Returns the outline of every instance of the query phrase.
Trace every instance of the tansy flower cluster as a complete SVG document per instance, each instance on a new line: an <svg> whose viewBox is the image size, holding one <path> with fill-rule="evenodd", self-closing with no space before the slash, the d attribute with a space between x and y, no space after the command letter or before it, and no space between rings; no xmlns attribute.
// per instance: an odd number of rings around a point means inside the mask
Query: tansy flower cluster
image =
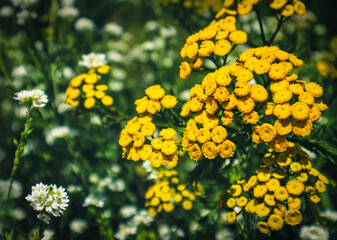
<svg viewBox="0 0 337 240"><path fill-rule="evenodd" d="M170 212L174 210L175 206L181 205L184 210L188 211L192 209L196 196L200 195L204 192L202 186L198 185L196 187L196 191L192 193L187 188L185 184L180 184L179 185L180 181L178 177L178 173L174 170L161 170L158 175L158 182L151 186L147 191L145 195L146 202L144 206L149 208L148 211L150 216L154 217L163 210L166 212Z"/></svg>
<svg viewBox="0 0 337 240"><path fill-rule="evenodd" d="M306 7L304 3L299 0L270 0L266 1L266 5L275 11L279 11L283 17L289 17L295 14L300 16L304 16L306 12ZM261 1L257 0L241 0L243 1L235 0L224 0L224 7L217 13L216 18L220 18L227 15L246 15L254 9L254 5L258 4Z"/></svg>
<svg viewBox="0 0 337 240"><path fill-rule="evenodd" d="M65 102L69 104L74 108L76 108L83 105L87 109L92 109L99 100L103 105L107 106L111 106L113 103L113 98L105 93L108 89L107 85L101 82L102 75L108 74L111 68L107 64L102 66L97 66L90 69L88 73L82 74L78 76L71 80L68 87L66 91L66 98Z"/></svg>
<svg viewBox="0 0 337 240"><path fill-rule="evenodd" d="M207 27L192 35L188 37L185 44L180 53L182 58L188 58L192 60L189 62L186 61L181 63L180 68L180 78L187 79L193 69L198 69L202 67L205 57L213 57L213 55L222 57L229 54L232 49L234 45L242 44L247 42L247 34L241 30L237 30L236 25L236 21L235 17L231 16L227 16L226 18L211 22Z"/></svg>
<svg viewBox="0 0 337 240"><path fill-rule="evenodd" d="M281 229L285 223L292 226L299 225L302 221L302 217L301 208L303 199L308 197L311 202L317 204L320 200L320 195L326 191L326 185L330 183L325 176L312 167L312 162L307 158L307 154L297 145L289 143L286 153L278 153L271 150L263 157L263 166L257 170L257 174L251 177L248 181L244 180L239 180L227 190L225 190L222 197L219 201L219 207L225 207L230 210L227 214L227 221L233 224L236 220L236 212L232 209L237 206L249 214L253 214L260 219L256 226L262 233L267 234L271 231L277 231Z"/></svg>
<svg viewBox="0 0 337 240"><path fill-rule="evenodd" d="M161 111L161 107L168 109L173 108L177 102L176 97L169 95L165 95L165 91L158 84L145 89L146 96L143 98L135 101L137 112L141 114L140 117L135 117L129 121L125 127L121 132L119 140L119 144L123 147L123 157L129 160L137 161L140 160L149 160L153 167L160 167L165 163L166 167L173 168L178 164L178 157L176 153L179 149L175 140L177 133L173 128L164 128L159 132L159 136L155 138L156 126L152 121L153 117L151 115Z"/></svg>
<svg viewBox="0 0 337 240"><path fill-rule="evenodd" d="M197 14L201 15L205 13L205 10L210 10L215 13L219 11L222 7L223 5L223 1L221 0L161 0L162 5L165 7L171 6L172 4L172 7L176 8L178 4L183 4L184 8L191 9L193 9Z"/></svg>

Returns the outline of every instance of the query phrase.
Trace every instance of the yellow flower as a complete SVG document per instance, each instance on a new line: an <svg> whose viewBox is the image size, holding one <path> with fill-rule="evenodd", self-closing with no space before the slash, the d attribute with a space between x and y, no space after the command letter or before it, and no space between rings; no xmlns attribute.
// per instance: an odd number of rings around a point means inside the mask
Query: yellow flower
<svg viewBox="0 0 337 240"><path fill-rule="evenodd" d="M148 213L151 217L155 217L157 214L157 210L156 212L155 208L150 208L148 209Z"/></svg>
<svg viewBox="0 0 337 240"><path fill-rule="evenodd" d="M165 154L168 155L174 154L176 152L177 148L177 147L176 143L172 140L165 140L162 145L161 147L161 151Z"/></svg>
<svg viewBox="0 0 337 240"><path fill-rule="evenodd" d="M224 111L222 116L221 119L221 123L222 121L223 125L227 125L226 126L231 124L234 118L234 116L233 112L229 111Z"/></svg>
<svg viewBox="0 0 337 240"><path fill-rule="evenodd" d="M235 198L230 198L228 199L226 205L227 203L227 207L231 208L235 207L236 203L236 202Z"/></svg>
<svg viewBox="0 0 337 240"><path fill-rule="evenodd" d="M292 83L294 84L290 84L288 88L292 93L296 95L300 95L303 91L304 92L302 84L298 83Z"/></svg>
<svg viewBox="0 0 337 240"><path fill-rule="evenodd" d="M84 103L84 107L88 109L92 109L90 108L94 107L95 103L96 102L94 98L88 98L86 99L85 99Z"/></svg>
<svg viewBox="0 0 337 240"><path fill-rule="evenodd" d="M297 15L302 16L304 16L306 12L306 8L305 4L300 1L296 1L294 4L294 9Z"/></svg>
<svg viewBox="0 0 337 240"><path fill-rule="evenodd" d="M270 229L268 223L261 221L260 220L257 224L257 226L260 232L264 234L268 234L270 233Z"/></svg>
<svg viewBox="0 0 337 240"><path fill-rule="evenodd" d="M242 44L247 42L247 36L246 32L240 30L236 30L236 31L231 32L229 36L230 41L234 43L235 44Z"/></svg>
<svg viewBox="0 0 337 240"><path fill-rule="evenodd" d="M200 143L204 143L208 142L211 138L211 134L209 130L210 129L204 128L203 128L199 130L198 134L197 139L199 142Z"/></svg>
<svg viewBox="0 0 337 240"><path fill-rule="evenodd" d="M174 209L174 204L171 202L167 202L169 203L164 203L163 206L164 211L167 212L172 212Z"/></svg>
<svg viewBox="0 0 337 240"><path fill-rule="evenodd" d="M308 174L304 172L302 172L298 174L296 178L298 180L302 182L306 182L308 179Z"/></svg>
<svg viewBox="0 0 337 240"><path fill-rule="evenodd" d="M222 40L217 41L214 48L214 54L218 56L223 56L227 55L230 51L231 50L231 46L230 42L224 39L220 39ZM227 33L228 35L228 32Z"/></svg>
<svg viewBox="0 0 337 240"><path fill-rule="evenodd" d="M274 125L275 129L278 134L284 136L282 135L286 135L290 133L291 133L292 129L292 122L289 118L287 119L280 119L276 121L275 121Z"/></svg>
<svg viewBox="0 0 337 240"><path fill-rule="evenodd" d="M186 51L186 54L188 58L192 59L196 58L196 57L198 53L198 43L196 42L192 42L194 43L188 44L185 46L184 47Z"/></svg>
<svg viewBox="0 0 337 240"><path fill-rule="evenodd" d="M165 128L167 129L162 129L159 134L162 138L166 140L170 140L174 139L174 138L176 135L176 131L172 128Z"/></svg>
<svg viewBox="0 0 337 240"><path fill-rule="evenodd" d="M274 109L273 111L274 115L280 119L284 119L288 118L291 114L291 108L289 104L287 103L283 103L285 104L277 104Z"/></svg>
<svg viewBox="0 0 337 240"><path fill-rule="evenodd" d="M163 163L163 157L162 153L158 151L154 151L150 156L149 160L152 166L155 167L160 167Z"/></svg>
<svg viewBox="0 0 337 240"><path fill-rule="evenodd" d="M277 190L280 186L280 184L279 180L275 179L270 179L266 184L266 185L268 189L268 190L273 192Z"/></svg>
<svg viewBox="0 0 337 240"><path fill-rule="evenodd" d="M243 97L249 94L250 92L250 88L251 88L249 84L247 82L241 81L237 81L235 85L235 87L234 91L237 96Z"/></svg>
<svg viewBox="0 0 337 240"><path fill-rule="evenodd" d="M188 148L188 153L189 155L192 159L197 161L201 159L203 155L202 152L202 151L200 147L197 143L191 143Z"/></svg>
<svg viewBox="0 0 337 240"><path fill-rule="evenodd" d="M287 90L289 86L289 81L282 79L284 80L273 81L271 82L270 87L270 91L275 94L277 92L283 90Z"/></svg>
<svg viewBox="0 0 337 240"><path fill-rule="evenodd" d="M209 97L206 101L205 106L206 112L211 115L214 115L218 110L218 101L211 97Z"/></svg>
<svg viewBox="0 0 337 240"><path fill-rule="evenodd" d="M86 83L91 84L95 84L98 80L98 75L95 73L89 73L91 74L87 74L84 80Z"/></svg>
<svg viewBox="0 0 337 240"><path fill-rule="evenodd" d="M264 203L257 205L256 212L254 212L258 215L256 216L263 218L261 217L265 217L268 216L270 212L270 208Z"/></svg>
<svg viewBox="0 0 337 240"><path fill-rule="evenodd" d="M293 129L293 133L296 135L304 137L310 135L310 134L312 130L312 122L308 120L303 120L305 121L297 121L294 126Z"/></svg>
<svg viewBox="0 0 337 240"><path fill-rule="evenodd" d="M86 78L87 74L82 74L74 78L70 81L69 86L75 87L79 87L82 83L85 78Z"/></svg>
<svg viewBox="0 0 337 240"><path fill-rule="evenodd" d="M244 207L247 203L248 201L246 197L242 196L236 201L238 202L236 202L239 207Z"/></svg>
<svg viewBox="0 0 337 240"><path fill-rule="evenodd" d="M213 52L214 48L215 47L213 42L208 40L201 42L200 46L199 47L198 53L200 57L206 57L211 56L209 55Z"/></svg>
<svg viewBox="0 0 337 240"><path fill-rule="evenodd" d="M242 113L247 113L251 112L254 108L255 105L253 99L249 97L241 97L237 99L237 105L236 103L238 110Z"/></svg>
<svg viewBox="0 0 337 240"><path fill-rule="evenodd" d="M233 156L235 152L236 148L234 143L231 141L227 139L224 142L219 145L219 153L222 158L228 158Z"/></svg>
<svg viewBox="0 0 337 240"><path fill-rule="evenodd" d="M268 225L272 230L277 231L281 229L282 229L284 222L282 217L276 214L271 214L268 219L267 224L268 222Z"/></svg>
<svg viewBox="0 0 337 240"><path fill-rule="evenodd" d="M233 211L229 211L231 212L227 212L226 219L228 223L234 223L236 220L236 213Z"/></svg>
<svg viewBox="0 0 337 240"><path fill-rule="evenodd" d="M294 209L299 209L297 208L301 207L301 203L302 203L300 199L301 198L295 197L290 196L287 201L288 207Z"/></svg>
<svg viewBox="0 0 337 240"><path fill-rule="evenodd" d="M259 116L257 112L256 111L252 111L248 113L245 113L243 116L244 123L245 122L251 124L256 124L259 120Z"/></svg>
<svg viewBox="0 0 337 240"><path fill-rule="evenodd" d="M258 59L255 61L254 61L253 65L255 73L259 75L265 74L265 73L269 72L270 68L271 70L271 65L268 61L264 60L260 60ZM256 58L253 57L248 60L247 59L247 63L250 59L256 59Z"/></svg>
<svg viewBox="0 0 337 240"><path fill-rule="evenodd" d="M281 154L277 157L276 161L278 164L278 165L282 167L290 165L292 161L291 162L291 158L290 158L285 154Z"/></svg>
<svg viewBox="0 0 337 240"><path fill-rule="evenodd" d="M263 141L268 142L272 141L275 137L277 132L276 131L273 125L272 125L268 123L263 123L265 124L262 124L259 130L259 135Z"/></svg>
<svg viewBox="0 0 337 240"><path fill-rule="evenodd" d="M282 204L276 204L274 208L273 213L278 215L282 217L283 217L286 212L286 209L284 205Z"/></svg>
<svg viewBox="0 0 337 240"><path fill-rule="evenodd" d="M294 179L292 180L287 182L286 187L286 188L288 192L289 193L295 195L300 195L304 190L304 186L302 182L296 179Z"/></svg>
<svg viewBox="0 0 337 240"><path fill-rule="evenodd" d="M257 174L257 177L260 182L266 182L270 179L271 175L272 174L268 171L270 170L266 171L262 171Z"/></svg>
<svg viewBox="0 0 337 240"><path fill-rule="evenodd" d="M288 102L292 97L293 95L291 91L287 90L281 90L274 93L273 97L273 101L276 103L280 104Z"/></svg>
<svg viewBox="0 0 337 240"><path fill-rule="evenodd" d="M278 10L282 8L287 2L287 0L272 0L269 4L269 6L270 8Z"/></svg>
<svg viewBox="0 0 337 240"><path fill-rule="evenodd" d="M284 220L288 225L290 225L294 226L300 224L302 220L302 216L300 211L296 209L293 209L289 210L285 213Z"/></svg>
<svg viewBox="0 0 337 240"><path fill-rule="evenodd" d="M151 144L152 148L156 150L160 150L162 147L163 143L161 138L154 138L151 142Z"/></svg>
<svg viewBox="0 0 337 240"><path fill-rule="evenodd" d="M224 110L228 111L233 109L237 104L237 99L234 94L231 94L229 97L228 101L227 101L223 103L222 104L222 108L223 106ZM250 112L249 110L248 112Z"/></svg>
<svg viewBox="0 0 337 240"><path fill-rule="evenodd" d="M133 144L135 147L139 147L143 146L143 145L145 141L145 137L139 132L133 135Z"/></svg>
<svg viewBox="0 0 337 240"><path fill-rule="evenodd" d="M322 193L324 193L326 190L326 186L322 181L318 180L317 182L316 180L315 187L317 191L317 192Z"/></svg>
<svg viewBox="0 0 337 240"><path fill-rule="evenodd" d="M150 98L154 100L159 100L163 98L165 94L165 90L159 85L154 85L149 87L145 90L145 94Z"/></svg>
<svg viewBox="0 0 337 240"><path fill-rule="evenodd" d="M203 154L206 158L211 159L215 159L213 158L217 157L218 153L218 149L215 143L211 141L209 142L208 142L204 144L203 143L202 150Z"/></svg>
<svg viewBox="0 0 337 240"><path fill-rule="evenodd" d="M101 100L102 104L106 106L111 106L112 105L114 101L112 97L110 96L106 96L108 95L104 96Z"/></svg>
<svg viewBox="0 0 337 240"><path fill-rule="evenodd" d="M72 90L68 90L67 93L67 97L71 99L75 99L79 97L81 93L82 92L78 89L76 88L67 88Z"/></svg>
<svg viewBox="0 0 337 240"><path fill-rule="evenodd" d="M294 9L293 5L289 4L288 4L284 6L281 11L281 15L285 17L289 17L293 15L294 13Z"/></svg>
<svg viewBox="0 0 337 240"><path fill-rule="evenodd" d="M273 102L268 102L265 106L265 114L268 115L272 115L274 111L275 105Z"/></svg>
<svg viewBox="0 0 337 240"><path fill-rule="evenodd" d="M156 129L155 125L151 122L149 122L145 123L142 127L141 125L141 133L145 136L149 136L147 137L153 136L154 132L155 134Z"/></svg>
<svg viewBox="0 0 337 240"><path fill-rule="evenodd" d="M231 196L236 197L240 196L242 192L242 189L240 185L236 184L234 185L232 185L228 192L229 192L229 193Z"/></svg>
<svg viewBox="0 0 337 240"><path fill-rule="evenodd" d="M152 148L150 144L144 144L139 153L140 157L140 159L145 160L143 161L148 160L152 153Z"/></svg>
<svg viewBox="0 0 337 240"><path fill-rule="evenodd" d="M182 201L183 198L181 194L179 194L179 193L174 196L174 201L178 203Z"/></svg>
<svg viewBox="0 0 337 240"><path fill-rule="evenodd" d="M275 199L274 195L266 194L264 197L264 201L267 205L272 206L276 205Z"/></svg>
<svg viewBox="0 0 337 240"><path fill-rule="evenodd" d="M283 66L279 64L275 63L271 65L271 69L269 70L269 74L268 74L271 79L276 80L280 80L284 78L285 78L285 77L287 73Z"/></svg>
<svg viewBox="0 0 337 240"><path fill-rule="evenodd" d="M256 84L251 87L250 93L250 97L256 102L264 102L268 97L268 93L264 87L262 85Z"/></svg>
<svg viewBox="0 0 337 240"><path fill-rule="evenodd" d="M320 202L320 197L316 194L312 194L314 195L310 195L309 200L310 198L310 201L316 204Z"/></svg>
<svg viewBox="0 0 337 240"><path fill-rule="evenodd" d="M311 105L313 104L315 99L314 99L313 95L309 92L303 92L299 95L298 99L300 103L301 102L308 104L306 105Z"/></svg>
<svg viewBox="0 0 337 240"><path fill-rule="evenodd" d="M311 93L315 98L321 97L323 94L323 90L321 86L314 82L309 82L311 83L306 83L305 86L306 91Z"/></svg>
<svg viewBox="0 0 337 240"><path fill-rule="evenodd" d="M253 199L249 201L245 207L246 212L252 214L256 212L257 205L259 204L258 200L257 199Z"/></svg>
<svg viewBox="0 0 337 240"><path fill-rule="evenodd" d="M265 197L263 196L267 193L267 189L266 185L262 184L264 185L257 185L254 189L254 197L256 198L260 198Z"/></svg>
<svg viewBox="0 0 337 240"><path fill-rule="evenodd" d="M123 133L123 130L122 132L119 139L119 143L122 147L126 147L127 146L131 143L133 139L132 138L129 134L125 133Z"/></svg>
<svg viewBox="0 0 337 240"><path fill-rule="evenodd" d="M176 97L171 95L166 95L162 98L161 102L162 106L167 109L170 109L174 107L177 103L178 102Z"/></svg>
<svg viewBox="0 0 337 240"><path fill-rule="evenodd" d="M217 126L213 129L212 130L211 135L212 139L215 143L219 143L218 144L223 142L227 137L227 131L224 127L220 126Z"/></svg>
<svg viewBox="0 0 337 240"><path fill-rule="evenodd" d="M313 121L318 121L320 119L321 115L321 111L318 106L313 106L310 108L309 119L310 121L315 122Z"/></svg>
<svg viewBox="0 0 337 240"><path fill-rule="evenodd" d="M252 5L250 1L243 1L237 4L237 8L238 14L243 15L245 15L252 11L253 7L253 3Z"/></svg>
<svg viewBox="0 0 337 240"><path fill-rule="evenodd" d="M248 83L253 77L253 76L252 72L247 69L242 68L238 68L240 69L236 71L232 74L237 77L236 78L237 82L242 81ZM236 62L232 63L235 64L235 63ZM233 68L233 65L232 66Z"/></svg>
<svg viewBox="0 0 337 240"><path fill-rule="evenodd" d="M274 139L274 140L270 142L270 149L277 152L285 152L288 146L288 142L286 138L283 136L277 135Z"/></svg>
<svg viewBox="0 0 337 240"><path fill-rule="evenodd" d="M318 176L319 181L320 180L325 184L329 184L329 181L324 175L320 174Z"/></svg>
<svg viewBox="0 0 337 240"><path fill-rule="evenodd" d="M288 199L289 195L286 188L284 187L279 187L279 188L275 190L274 195L276 199L280 201L284 201L284 200Z"/></svg>
<svg viewBox="0 0 337 240"><path fill-rule="evenodd" d="M185 79L187 79L188 78L192 71L190 64L187 62L182 62L180 66L180 78Z"/></svg>
<svg viewBox="0 0 337 240"><path fill-rule="evenodd" d="M182 207L186 210L188 211L192 209L193 205L193 203L192 202L188 200L184 200L182 204Z"/></svg>
<svg viewBox="0 0 337 240"><path fill-rule="evenodd" d="M300 163L302 167L302 169L306 170L310 170L312 168L312 164L310 160L306 158L304 158L300 160Z"/></svg>
<svg viewBox="0 0 337 240"><path fill-rule="evenodd" d="M203 104L197 97L195 97L191 99L190 102L190 110L193 112L198 112L202 110Z"/></svg>
<svg viewBox="0 0 337 240"><path fill-rule="evenodd" d="M224 102L229 100L230 93L229 92L227 88L223 86L218 86L214 93L213 94L214 99L220 102Z"/></svg>

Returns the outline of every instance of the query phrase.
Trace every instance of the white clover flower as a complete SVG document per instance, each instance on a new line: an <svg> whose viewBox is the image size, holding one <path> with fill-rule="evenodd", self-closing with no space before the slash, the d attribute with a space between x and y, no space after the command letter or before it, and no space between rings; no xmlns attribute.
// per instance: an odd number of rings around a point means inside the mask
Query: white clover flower
<svg viewBox="0 0 337 240"><path fill-rule="evenodd" d="M103 29L105 32L114 36L119 36L123 33L123 29L120 25L116 23L111 22L106 24L105 24L103 28Z"/></svg>
<svg viewBox="0 0 337 240"><path fill-rule="evenodd" d="M329 232L320 226L312 225L310 226L302 226L302 227L300 231L300 236L302 240L328 240L329 236Z"/></svg>
<svg viewBox="0 0 337 240"><path fill-rule="evenodd" d="M14 11L14 9L10 6L3 6L0 10L0 16L3 17L11 17L13 15Z"/></svg>
<svg viewBox="0 0 337 240"><path fill-rule="evenodd" d="M106 59L106 55L102 53L93 53L93 52L91 53L82 55L82 61L81 59L78 63L79 66L83 66L89 69L91 69L91 68L105 65L107 63Z"/></svg>
<svg viewBox="0 0 337 240"><path fill-rule="evenodd" d="M337 211L329 210L331 209L326 209L325 211L320 213L320 216L327 219L328 220L333 221L337 221Z"/></svg>
<svg viewBox="0 0 337 240"><path fill-rule="evenodd" d="M43 91L39 89L36 89L32 90L23 90L14 94L17 95L13 98L18 101L19 99L20 103L33 108L44 107L48 101L48 98L44 91Z"/></svg>
<svg viewBox="0 0 337 240"><path fill-rule="evenodd" d="M120 240L124 240L130 235L135 235L137 232L137 228L138 227L123 223L119 225L119 228L115 235L115 238Z"/></svg>
<svg viewBox="0 0 337 240"><path fill-rule="evenodd" d="M84 232L88 225L87 221L83 219L74 219L70 224L70 228L72 231L77 233L80 234Z"/></svg>
<svg viewBox="0 0 337 240"><path fill-rule="evenodd" d="M79 16L79 10L76 8L72 6L66 6L62 7L62 8L58 10L58 16L62 17L60 18L69 19L74 19Z"/></svg>
<svg viewBox="0 0 337 240"><path fill-rule="evenodd" d="M37 217L42 221L48 224L50 220L49 214L55 217L59 217L63 214L67 207L69 202L68 196L63 187L58 187L55 185L46 185L42 183L39 183L32 187L32 193L27 195L25 199L29 201L34 210L38 211L39 213Z"/></svg>
<svg viewBox="0 0 337 240"><path fill-rule="evenodd" d="M133 205L126 205L128 206L123 206L120 211L122 217L124 218L128 218L137 214L137 208Z"/></svg>
<svg viewBox="0 0 337 240"><path fill-rule="evenodd" d="M81 32L82 31L93 31L95 29L95 25L94 21L88 18L81 17L83 18L80 18L76 21L74 26L76 30Z"/></svg>
<svg viewBox="0 0 337 240"><path fill-rule="evenodd" d="M46 137L45 138L48 145L53 145L57 139L59 139L67 137L71 137L75 135L75 132L72 130L67 126L57 126L45 133Z"/></svg>
<svg viewBox="0 0 337 240"><path fill-rule="evenodd" d="M161 239L166 240L167 240L173 239L173 235L174 236L181 238L185 236L185 234L183 230L175 226L171 226L171 227L166 224L163 224L159 226L158 230L159 236L160 234Z"/></svg>
<svg viewBox="0 0 337 240"><path fill-rule="evenodd" d="M114 68L111 73L111 75L112 75L114 79L120 80L124 80L125 79L127 75L126 71L125 71L122 69L118 68Z"/></svg>

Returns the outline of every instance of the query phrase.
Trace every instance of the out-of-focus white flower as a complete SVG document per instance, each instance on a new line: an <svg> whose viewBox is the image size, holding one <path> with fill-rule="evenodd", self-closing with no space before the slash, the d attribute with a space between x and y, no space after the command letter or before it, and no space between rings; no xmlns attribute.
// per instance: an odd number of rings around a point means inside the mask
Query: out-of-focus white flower
<svg viewBox="0 0 337 240"><path fill-rule="evenodd" d="M83 219L78 219L80 218L76 219L75 219L71 221L70 225L70 229L74 232L78 233L79 234L83 233L86 229L88 225L87 221Z"/></svg>
<svg viewBox="0 0 337 240"><path fill-rule="evenodd" d="M11 0L12 4L16 7L19 7L23 9L31 6L32 5L33 5L39 1L37 0Z"/></svg>
<svg viewBox="0 0 337 240"><path fill-rule="evenodd" d="M112 62L118 63L122 62L124 58L122 54L114 50L110 50L112 51L107 52L107 59Z"/></svg>
<svg viewBox="0 0 337 240"><path fill-rule="evenodd" d="M172 67L174 62L172 58L170 57L165 57L163 60L163 66L168 68Z"/></svg>
<svg viewBox="0 0 337 240"><path fill-rule="evenodd" d="M67 191L70 193L77 193L82 191L83 189L84 188L80 185L71 184L71 186L70 184L67 188Z"/></svg>
<svg viewBox="0 0 337 240"><path fill-rule="evenodd" d="M125 187L125 183L123 179L117 179L113 181L108 185L108 187L109 189L114 192L120 192L124 191Z"/></svg>
<svg viewBox="0 0 337 240"><path fill-rule="evenodd" d="M68 196L65 190L62 186L58 187L55 185L46 185L42 183L39 183L32 187L32 193L27 195L25 199L30 202L30 204L33 208L35 210L39 212L38 218L44 222L49 223L50 217L49 219L48 213L56 217L60 217L64 212L69 202Z"/></svg>
<svg viewBox="0 0 337 240"><path fill-rule="evenodd" d="M113 164L110 169L111 174L115 176L119 174L121 170L121 169L120 165L116 164Z"/></svg>
<svg viewBox="0 0 337 240"><path fill-rule="evenodd" d="M233 233L229 230L226 228L219 230L215 233L215 239L218 240L229 240L234 239Z"/></svg>
<svg viewBox="0 0 337 240"><path fill-rule="evenodd" d="M12 71L11 76L14 78L22 78L27 77L28 73L27 67L24 65L19 65L15 67L14 67Z"/></svg>
<svg viewBox="0 0 337 240"><path fill-rule="evenodd" d="M14 9L10 6L3 6L0 10L0 16L3 17L11 17L13 15L14 11Z"/></svg>
<svg viewBox="0 0 337 240"><path fill-rule="evenodd" d="M106 59L106 55L102 53L96 53L92 52L92 53L82 55L82 58L78 63L79 66L83 66L89 69L91 69L91 68L105 65L107 63Z"/></svg>
<svg viewBox="0 0 337 240"><path fill-rule="evenodd" d="M333 221L337 221L337 211L334 211L330 209L326 209L325 211L320 213L320 216L328 220Z"/></svg>
<svg viewBox="0 0 337 240"><path fill-rule="evenodd" d="M30 107L34 107L36 108L40 107L44 107L48 101L48 98L46 94L42 90L38 89L33 89L35 90L23 90L14 94L17 95L13 98L16 100L19 100L21 104L23 104Z"/></svg>
<svg viewBox="0 0 337 240"><path fill-rule="evenodd" d="M12 184L11 195L10 193L10 198L15 198L13 199L19 198L22 194L22 187L21 183L15 180L14 180ZM7 180L0 180L0 199L6 199L9 185L9 179Z"/></svg>
<svg viewBox="0 0 337 240"><path fill-rule="evenodd" d="M114 92L120 92L123 88L124 90L124 83L121 81L113 81L109 83L109 89Z"/></svg>
<svg viewBox="0 0 337 240"><path fill-rule="evenodd" d="M65 67L62 72L65 79L70 79L74 77L75 76L75 72L74 72L73 68L69 67Z"/></svg>
<svg viewBox="0 0 337 240"><path fill-rule="evenodd" d="M83 18L80 18L76 21L74 26L77 31L93 31L95 29L95 25L94 21L88 18L81 17Z"/></svg>
<svg viewBox="0 0 337 240"><path fill-rule="evenodd" d="M135 235L137 232L137 227L135 226L130 226L132 225L122 223L122 224L119 225L119 228L115 235L115 238L121 240L125 240L128 236L133 235Z"/></svg>
<svg viewBox="0 0 337 240"><path fill-rule="evenodd" d="M46 141L48 145L52 145L55 143L56 139L64 138L66 137L70 137L74 136L75 132L76 131L71 130L68 126L58 126L46 132L45 137Z"/></svg>
<svg viewBox="0 0 337 240"><path fill-rule="evenodd" d="M188 101L190 93L190 90L185 90L181 92L180 92L178 96L179 99L183 101Z"/></svg>
<svg viewBox="0 0 337 240"><path fill-rule="evenodd" d="M327 29L326 28L323 24L317 24L315 25L313 30L315 34L320 35L320 36L326 34Z"/></svg>
<svg viewBox="0 0 337 240"><path fill-rule="evenodd" d="M302 226L301 230L300 231L300 236L302 240L328 240L329 236L329 232L320 226L314 225L310 225L312 226Z"/></svg>
<svg viewBox="0 0 337 240"><path fill-rule="evenodd" d="M147 210L142 210L131 219L130 223L136 226L140 226L138 225L143 224L147 226L153 221L153 217L152 217L149 215Z"/></svg>
<svg viewBox="0 0 337 240"><path fill-rule="evenodd" d="M177 30L172 26L168 26L170 27L164 27L160 29L160 33L163 37L168 38L176 36L177 32Z"/></svg>
<svg viewBox="0 0 337 240"><path fill-rule="evenodd" d="M137 215L137 208L133 205L126 205L128 206L123 206L120 211L121 214L123 218L128 218L135 215L136 213Z"/></svg>
<svg viewBox="0 0 337 240"><path fill-rule="evenodd" d="M83 204L81 205L84 207L90 206L94 206L99 208L103 208L105 203L104 198L102 195L99 195L89 194L85 199Z"/></svg>
<svg viewBox="0 0 337 240"><path fill-rule="evenodd" d="M95 184L97 184L99 182L100 178L96 173L91 173L89 176L89 182Z"/></svg>
<svg viewBox="0 0 337 240"><path fill-rule="evenodd" d="M158 230L159 236L160 234L161 239L165 240L169 240L174 238L174 236L179 237L181 238L185 236L185 234L183 230L175 226L171 226L171 227L166 224L163 224L159 226Z"/></svg>
<svg viewBox="0 0 337 240"><path fill-rule="evenodd" d="M69 19L74 19L79 16L79 10L76 8L72 6L66 6L62 7L62 8L58 10L58 16L62 17L60 18Z"/></svg>
<svg viewBox="0 0 337 240"><path fill-rule="evenodd" d="M10 210L10 215L14 218L18 220L23 220L26 216L26 215L25 211L20 208L15 208Z"/></svg>
<svg viewBox="0 0 337 240"><path fill-rule="evenodd" d="M103 29L105 32L114 36L119 36L123 33L123 29L119 24L112 22L105 24L103 28Z"/></svg>
<svg viewBox="0 0 337 240"><path fill-rule="evenodd" d="M147 51L151 51L155 50L156 46L156 43L154 41L148 40L150 41L147 41L143 43L142 42L141 48Z"/></svg>
<svg viewBox="0 0 337 240"><path fill-rule="evenodd" d="M145 23L147 24L144 25L144 29L148 31L153 31L159 28L159 23L157 21L151 20Z"/></svg>
<svg viewBox="0 0 337 240"><path fill-rule="evenodd" d="M125 71L122 69L118 68L114 68L111 73L112 77L117 80L123 80L125 79L127 75L126 71Z"/></svg>
<svg viewBox="0 0 337 240"><path fill-rule="evenodd" d="M20 25L24 25L29 18L35 19L36 17L37 19L37 13L28 11L28 10L25 9L21 11L22 12L17 13L16 18L17 16L17 23Z"/></svg>

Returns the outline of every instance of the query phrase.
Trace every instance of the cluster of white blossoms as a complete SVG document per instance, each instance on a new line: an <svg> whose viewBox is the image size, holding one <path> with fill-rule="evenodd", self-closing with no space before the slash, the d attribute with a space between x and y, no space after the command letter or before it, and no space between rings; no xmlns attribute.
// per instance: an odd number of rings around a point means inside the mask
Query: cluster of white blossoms
<svg viewBox="0 0 337 240"><path fill-rule="evenodd" d="M35 90L23 90L14 94L17 95L13 98L15 99L19 101L20 101L20 103L30 107L35 108L44 107L48 101L48 97L43 90L37 89L33 89Z"/></svg>
<svg viewBox="0 0 337 240"><path fill-rule="evenodd" d="M25 199L29 201L34 210L38 211L39 213L37 217L41 220L48 224L50 220L48 213L56 217L60 217L64 212L69 202L68 196L63 187L58 187L55 185L46 185L42 183L39 183L32 187L32 193L27 195Z"/></svg>
<svg viewBox="0 0 337 240"><path fill-rule="evenodd" d="M89 53L91 54L82 55L82 60L80 60L78 64L79 66L83 66L89 69L91 69L91 68L105 65L107 63L106 59L106 55L101 53Z"/></svg>
<svg viewBox="0 0 337 240"><path fill-rule="evenodd" d="M303 226L300 231L300 238L303 240L328 240L329 238L329 232L320 226L314 225L310 225L312 226Z"/></svg>

